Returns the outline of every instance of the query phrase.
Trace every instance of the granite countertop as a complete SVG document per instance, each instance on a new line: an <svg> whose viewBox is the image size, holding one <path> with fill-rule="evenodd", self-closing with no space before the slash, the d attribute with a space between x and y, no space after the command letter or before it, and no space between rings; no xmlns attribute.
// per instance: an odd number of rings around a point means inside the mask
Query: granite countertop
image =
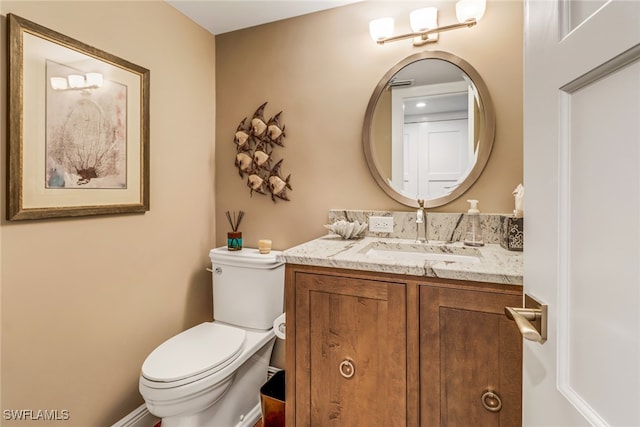
<svg viewBox="0 0 640 427"><path fill-rule="evenodd" d="M522 252L509 251L496 244L487 244L481 247L466 247L460 242L446 244L442 242L417 243L412 239L380 237L365 237L355 240L344 240L333 233L285 250L280 256L286 263L360 270L472 281L519 285L523 284L523 271ZM425 254L434 259L425 260ZM402 249L401 255L393 250ZM436 258L444 256L445 260Z"/></svg>

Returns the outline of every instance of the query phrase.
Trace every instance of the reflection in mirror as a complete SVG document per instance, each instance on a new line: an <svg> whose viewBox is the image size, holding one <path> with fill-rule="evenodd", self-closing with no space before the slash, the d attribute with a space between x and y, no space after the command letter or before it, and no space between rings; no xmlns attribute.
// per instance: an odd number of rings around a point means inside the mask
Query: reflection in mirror
<svg viewBox="0 0 640 427"><path fill-rule="evenodd" d="M384 191L396 200L409 206L418 207L417 199L425 200L425 207L441 206L457 198L475 182L485 165L492 147L495 127L495 119L488 92L479 75L468 63L453 55L442 52L424 52L405 59L389 71L381 80L371 98L367 111L363 132L363 140L365 155L372 174Z"/></svg>

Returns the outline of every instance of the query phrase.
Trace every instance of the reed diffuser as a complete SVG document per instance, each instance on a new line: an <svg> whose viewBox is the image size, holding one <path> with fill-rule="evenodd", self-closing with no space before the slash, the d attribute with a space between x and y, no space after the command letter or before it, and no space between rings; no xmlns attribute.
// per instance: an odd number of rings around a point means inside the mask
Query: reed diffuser
<svg viewBox="0 0 640 427"><path fill-rule="evenodd" d="M241 222L244 215L244 211L240 210L237 214L234 211L233 215L228 211L225 212L227 218L231 227L232 232L228 232L227 247L229 251L236 251L242 249L242 232L238 231Z"/></svg>

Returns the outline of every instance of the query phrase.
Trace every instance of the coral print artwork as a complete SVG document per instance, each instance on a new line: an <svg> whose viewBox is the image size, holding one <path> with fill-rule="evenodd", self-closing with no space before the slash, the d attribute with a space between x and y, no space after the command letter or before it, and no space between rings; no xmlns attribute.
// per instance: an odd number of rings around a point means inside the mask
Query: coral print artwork
<svg viewBox="0 0 640 427"><path fill-rule="evenodd" d="M15 15L7 14L8 62L7 167L7 219L11 221L110 214L143 213L149 210L150 155L150 70Z"/></svg>
<svg viewBox="0 0 640 427"><path fill-rule="evenodd" d="M117 82L104 79L99 85L82 88L55 89L47 84L46 113L46 175L45 188L69 188L122 189L127 187L127 139L127 103L127 87ZM55 76L82 75L83 72L47 60L47 82Z"/></svg>

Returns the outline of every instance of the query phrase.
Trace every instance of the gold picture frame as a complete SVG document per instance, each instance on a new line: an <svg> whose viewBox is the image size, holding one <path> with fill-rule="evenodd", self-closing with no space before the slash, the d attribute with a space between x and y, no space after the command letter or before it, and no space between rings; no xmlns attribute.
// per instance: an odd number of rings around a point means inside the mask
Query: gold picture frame
<svg viewBox="0 0 640 427"><path fill-rule="evenodd" d="M111 214L142 213L149 210L149 101L150 71L132 63L15 15L8 14L8 55L9 77L7 220L19 220Z"/></svg>

